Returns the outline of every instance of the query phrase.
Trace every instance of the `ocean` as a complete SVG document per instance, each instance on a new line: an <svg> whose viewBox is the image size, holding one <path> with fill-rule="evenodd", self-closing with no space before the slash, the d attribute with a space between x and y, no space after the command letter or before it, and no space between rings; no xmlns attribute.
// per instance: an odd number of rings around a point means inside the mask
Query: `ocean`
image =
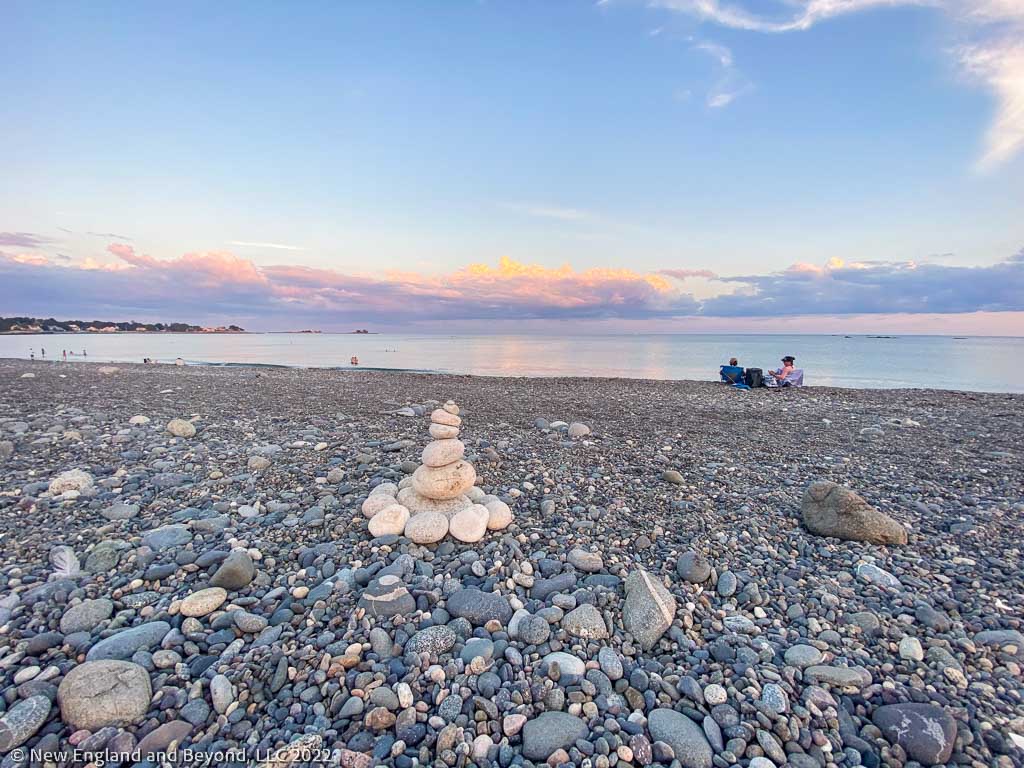
<svg viewBox="0 0 1024 768"><path fill-rule="evenodd" d="M354 355L362 368L398 369L494 376L579 376L698 380L717 380L718 366L735 356L743 367L776 368L783 355L793 355L805 373L805 384L861 388L930 388L975 391L1024 393L1024 338L995 337L683 334L671 335L529 335L320 334L260 333L231 335L122 333L110 334L0 336L0 357L28 358L32 349L39 360L43 348L48 360L60 360L66 348L69 361L141 362L145 356L167 364L180 357L189 364L235 364L349 368Z"/></svg>

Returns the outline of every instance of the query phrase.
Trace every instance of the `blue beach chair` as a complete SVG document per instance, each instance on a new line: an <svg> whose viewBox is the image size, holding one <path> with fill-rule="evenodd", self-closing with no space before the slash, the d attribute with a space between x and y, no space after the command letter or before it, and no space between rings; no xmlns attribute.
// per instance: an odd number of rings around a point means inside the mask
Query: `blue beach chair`
<svg viewBox="0 0 1024 768"><path fill-rule="evenodd" d="M720 368L720 378L723 383L733 384L738 383L743 381L744 370L741 366L722 365Z"/></svg>
<svg viewBox="0 0 1024 768"><path fill-rule="evenodd" d="M748 389L747 385L744 382L744 369L739 366L722 365L720 368L720 378L723 383L729 384L737 388Z"/></svg>

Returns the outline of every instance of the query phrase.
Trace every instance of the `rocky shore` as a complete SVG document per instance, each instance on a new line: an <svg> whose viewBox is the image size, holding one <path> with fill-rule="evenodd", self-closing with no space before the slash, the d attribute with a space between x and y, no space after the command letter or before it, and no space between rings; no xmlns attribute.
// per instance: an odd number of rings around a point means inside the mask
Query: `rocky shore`
<svg viewBox="0 0 1024 768"><path fill-rule="evenodd" d="M689 768L961 765L1010 767L1024 763L1024 396L918 391L825 390L738 392L716 384L592 379L508 379L379 372L3 362L0 377L0 766L89 764L68 751L99 752L109 765L155 765L171 752L208 755L213 765L318 766L656 765ZM404 499L440 475L417 468L466 462L475 470L474 510L501 509L503 527L420 545L399 534L372 535L364 508L370 496ZM442 448L423 451L454 406L458 402L459 429ZM469 470L449 470L460 490Z"/></svg>

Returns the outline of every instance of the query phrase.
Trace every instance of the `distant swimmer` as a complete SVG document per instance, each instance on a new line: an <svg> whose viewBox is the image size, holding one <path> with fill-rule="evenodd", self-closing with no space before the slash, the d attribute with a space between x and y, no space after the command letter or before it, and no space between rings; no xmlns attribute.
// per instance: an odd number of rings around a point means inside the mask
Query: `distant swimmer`
<svg viewBox="0 0 1024 768"><path fill-rule="evenodd" d="M358 366L359 365L359 361L357 356L352 356L350 359L350 364L354 366Z"/></svg>
<svg viewBox="0 0 1024 768"><path fill-rule="evenodd" d="M41 348L41 357L43 358L47 357L46 356L45 348Z"/></svg>

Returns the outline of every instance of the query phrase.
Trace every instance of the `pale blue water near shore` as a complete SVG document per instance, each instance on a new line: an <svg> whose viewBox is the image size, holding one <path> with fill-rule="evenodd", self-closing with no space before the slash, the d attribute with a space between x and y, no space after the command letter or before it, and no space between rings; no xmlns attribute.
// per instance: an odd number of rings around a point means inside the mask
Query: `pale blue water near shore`
<svg viewBox="0 0 1024 768"><path fill-rule="evenodd" d="M362 368L385 368L500 376L586 376L699 380L716 379L718 366L735 355L743 366L776 367L782 354L796 355L798 367L805 369L807 385L879 388L930 388L998 392L1024 392L1024 338L908 336L885 338L860 336L804 335L625 335L582 336L353 334L249 334L227 335L171 334L0 336L0 357L28 358L31 347L38 358L43 347L49 360L60 359L62 349L74 350L76 362L85 348L90 362L141 362L145 356L169 363L180 357L191 364L242 364L349 368L349 358L357 356Z"/></svg>

